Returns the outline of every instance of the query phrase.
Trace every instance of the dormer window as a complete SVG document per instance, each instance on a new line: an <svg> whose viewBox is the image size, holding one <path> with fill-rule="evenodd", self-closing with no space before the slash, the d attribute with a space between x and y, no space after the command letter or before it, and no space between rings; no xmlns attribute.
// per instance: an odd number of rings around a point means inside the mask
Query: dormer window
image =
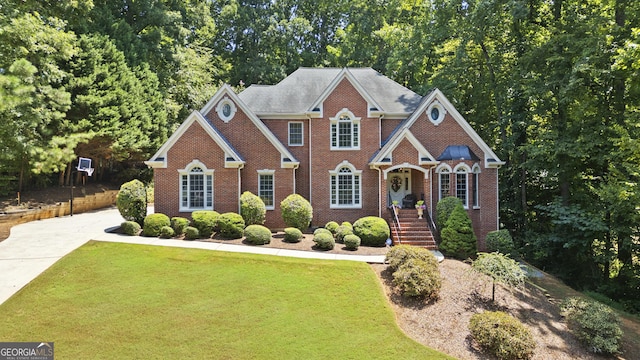
<svg viewBox="0 0 640 360"><path fill-rule="evenodd" d="M346 109L344 109L335 116L337 117L330 118L331 124L331 150L358 150L360 142L360 118L355 117L353 113Z"/></svg>

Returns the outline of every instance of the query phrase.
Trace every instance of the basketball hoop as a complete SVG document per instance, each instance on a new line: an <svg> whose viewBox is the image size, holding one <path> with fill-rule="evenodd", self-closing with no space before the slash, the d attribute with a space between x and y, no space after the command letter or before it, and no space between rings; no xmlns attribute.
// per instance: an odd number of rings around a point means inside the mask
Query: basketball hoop
<svg viewBox="0 0 640 360"><path fill-rule="evenodd" d="M89 158L80 157L78 163L77 170L80 171L86 172L88 176L92 176L93 172L94 172L94 168L91 167L91 159Z"/></svg>

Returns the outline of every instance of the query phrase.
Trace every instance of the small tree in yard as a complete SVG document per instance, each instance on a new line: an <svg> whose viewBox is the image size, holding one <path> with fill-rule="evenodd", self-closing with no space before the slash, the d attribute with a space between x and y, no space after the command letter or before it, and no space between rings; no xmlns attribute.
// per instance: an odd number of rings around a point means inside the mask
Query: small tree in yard
<svg viewBox="0 0 640 360"><path fill-rule="evenodd" d="M465 259L474 255L477 250L477 241L473 230L472 223L462 204L463 203L459 203L452 212L447 221L445 227L441 231L441 239L440 250L446 255L461 259Z"/></svg>
<svg viewBox="0 0 640 360"><path fill-rule="evenodd" d="M145 186L140 180L133 180L122 185L116 199L116 205L122 217L126 220L136 222L142 226L147 213L147 195Z"/></svg>
<svg viewBox="0 0 640 360"><path fill-rule="evenodd" d="M462 202L459 198L450 196L442 199L437 203L436 208L436 220L435 218L437 228L441 231L446 225L447 220L453 211L458 205L462 206Z"/></svg>
<svg viewBox="0 0 640 360"><path fill-rule="evenodd" d="M477 272L484 274L492 278L492 301L495 301L495 287L496 283L500 283L510 287L522 287L527 276L526 272L521 268L517 262L505 255L496 252L494 253L479 253L478 258L472 262L472 269Z"/></svg>
<svg viewBox="0 0 640 360"><path fill-rule="evenodd" d="M297 194L291 194L284 199L280 204L282 217L287 226L297 228L303 231L308 228L313 217L313 210L310 203L303 197Z"/></svg>
<svg viewBox="0 0 640 360"><path fill-rule="evenodd" d="M266 216L266 207L263 200L256 195L248 191L245 191L240 198L241 209L240 213L244 220L247 226L257 224L255 225L260 225L264 224Z"/></svg>

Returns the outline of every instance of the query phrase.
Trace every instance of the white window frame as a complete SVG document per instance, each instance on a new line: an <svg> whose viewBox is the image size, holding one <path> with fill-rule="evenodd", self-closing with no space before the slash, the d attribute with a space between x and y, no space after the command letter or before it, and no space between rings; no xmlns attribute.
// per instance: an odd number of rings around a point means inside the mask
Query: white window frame
<svg viewBox="0 0 640 360"><path fill-rule="evenodd" d="M214 169L208 169L203 163L198 160L194 160L183 169L178 170L179 176L179 212L190 212L198 210L214 210L214 177L213 179ZM196 176L203 176L202 181L203 187L202 192L203 202L203 206L192 206L194 199L192 199L193 193L195 192L192 188L195 175Z"/></svg>
<svg viewBox="0 0 640 360"><path fill-rule="evenodd" d="M476 164L475 164L473 168L472 167L473 185L473 192L472 197L473 205L472 205L474 209L479 209L480 207L479 198L479 175L481 171L480 166Z"/></svg>
<svg viewBox="0 0 640 360"><path fill-rule="evenodd" d="M330 195L329 193L330 201L330 209L362 209L362 171L356 169L353 165L346 161L342 161L334 170L330 171ZM351 192L351 201L347 204L340 204L340 177L346 177L344 176L350 177L350 189L346 189Z"/></svg>
<svg viewBox="0 0 640 360"><path fill-rule="evenodd" d="M236 111L237 113L237 108L235 104L229 98L225 96L222 100L219 101L217 106L216 107L216 111L219 117L222 121L226 123L230 121L235 115ZM230 110L228 115L224 114L224 111L225 105L228 105Z"/></svg>
<svg viewBox="0 0 640 360"><path fill-rule="evenodd" d="M275 178L274 173L275 175L275 170L263 169L265 170L258 170L258 196L262 199L265 204L266 210L274 210L275 206ZM263 194L263 182L262 184L263 177L267 177L268 175L271 179L271 205L267 205L267 203L264 199L268 197L268 195Z"/></svg>
<svg viewBox="0 0 640 360"><path fill-rule="evenodd" d="M446 164L442 164L436 168L436 173L438 173L438 192L439 200L442 200L443 198L451 196L451 175L452 171L450 167ZM446 174L448 187L447 192L443 194L443 190L442 186L445 175Z"/></svg>
<svg viewBox="0 0 640 360"><path fill-rule="evenodd" d="M288 123L288 145L291 146L303 146L304 144L304 123L302 122L293 122L293 121ZM292 142L292 128L291 126L295 124L296 125L300 125L300 141L301 142L297 143Z"/></svg>
<svg viewBox="0 0 640 360"><path fill-rule="evenodd" d="M356 116L346 108L344 108L336 114L336 116L330 118L330 150L360 150L361 118ZM340 146L340 140L341 132L340 125L342 124L348 124L350 128L344 135L350 137L349 146Z"/></svg>
<svg viewBox="0 0 640 360"><path fill-rule="evenodd" d="M437 126L438 125L444 120L445 116L447 113L441 103L437 100L430 104L425 113L428 118L433 124ZM438 117L434 119L432 116L432 111L437 109L438 113Z"/></svg>
<svg viewBox="0 0 640 360"><path fill-rule="evenodd" d="M462 163L457 165L454 169L455 177L455 196L461 200L465 209L469 209L469 182L468 175L471 171L468 165ZM461 186L465 186L462 190Z"/></svg>

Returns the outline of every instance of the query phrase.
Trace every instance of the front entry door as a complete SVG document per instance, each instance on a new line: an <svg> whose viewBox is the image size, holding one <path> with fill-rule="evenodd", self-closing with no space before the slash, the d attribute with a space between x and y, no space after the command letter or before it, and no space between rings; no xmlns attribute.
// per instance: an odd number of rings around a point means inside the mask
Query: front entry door
<svg viewBox="0 0 640 360"><path fill-rule="evenodd" d="M411 186L411 174L410 170L404 169L395 171L389 173L387 179L388 192L390 200L390 206L395 200L401 207L403 198L412 191Z"/></svg>

